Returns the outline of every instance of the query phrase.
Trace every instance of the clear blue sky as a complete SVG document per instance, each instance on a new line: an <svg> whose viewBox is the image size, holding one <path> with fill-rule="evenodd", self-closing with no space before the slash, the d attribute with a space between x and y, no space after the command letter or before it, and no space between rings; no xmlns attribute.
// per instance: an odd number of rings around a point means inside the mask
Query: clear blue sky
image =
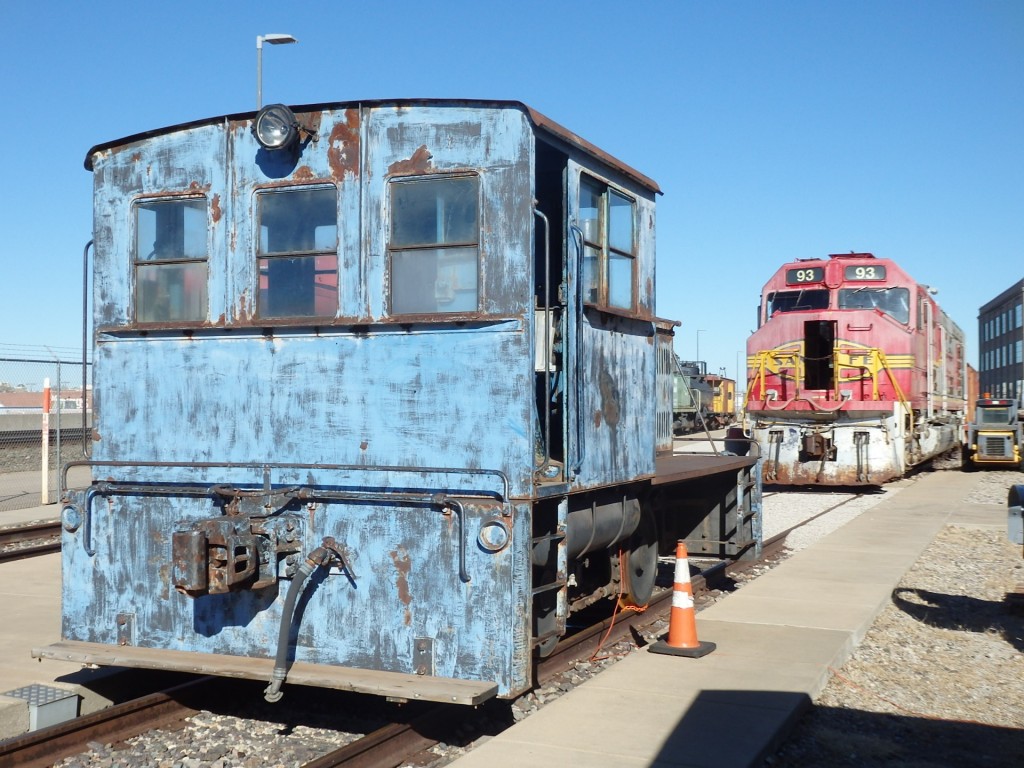
<svg viewBox="0 0 1024 768"><path fill-rule="evenodd" d="M684 359L699 355L732 377L753 324L760 287L783 261L855 250L893 258L917 280L940 288L939 302L968 335L970 362L977 364L977 308L1024 275L1024 0L636 2L404 2L181 0L173 2L4 2L0 60L2 152L6 189L0 209L0 357L53 349L66 359L78 359L81 340L81 250L91 235L91 176L82 165L90 146L141 131L256 107L256 35L279 32L293 34L299 44L264 49L264 102L301 103L395 97L489 98L521 100L658 181L665 194L658 201L658 315L682 321L675 347Z"/></svg>

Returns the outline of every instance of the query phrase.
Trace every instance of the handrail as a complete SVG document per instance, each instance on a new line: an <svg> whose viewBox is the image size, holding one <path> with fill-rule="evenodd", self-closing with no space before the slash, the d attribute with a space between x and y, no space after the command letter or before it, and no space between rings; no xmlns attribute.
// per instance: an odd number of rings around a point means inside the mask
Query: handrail
<svg viewBox="0 0 1024 768"><path fill-rule="evenodd" d="M551 317L550 254L550 226L548 218L537 206L535 200L534 215L543 221L544 229L544 333L543 337L544 353L544 391L545 395L544 410L545 429L544 434L544 461L539 468L534 471L542 475L551 466L551 413L550 402L551 398L550 385L551 357ZM538 336L535 328L534 337Z"/></svg>
<svg viewBox="0 0 1024 768"><path fill-rule="evenodd" d="M846 401L839 398L840 405L835 408L825 408L801 394L801 385L804 381L806 358L801 349L781 348L755 352L754 372L748 379L743 409L748 408L751 398L752 386L755 382L761 399L767 402L766 391L766 376L771 373L786 379L786 369L793 370L790 378L794 384L795 394L778 408L767 407L771 410L783 410L797 400L807 401L816 411L840 410ZM864 348L852 349L837 343L833 347L832 355L834 361L832 387L833 393L839 393L843 383L850 381L863 381L864 375L844 378L841 373L844 368L854 368L865 372L871 383L871 400L881 400L879 376L884 373L893 388L897 399L904 407L909 409L909 402L896 377L894 367L880 348Z"/></svg>
<svg viewBox="0 0 1024 768"><path fill-rule="evenodd" d="M82 451L84 456L89 457L91 442L88 437L87 428L87 411L89 391L87 385L88 320L89 251L94 245L94 240L90 239L86 244L83 251L83 293L82 310L83 314L82 321L82 432L83 436Z"/></svg>

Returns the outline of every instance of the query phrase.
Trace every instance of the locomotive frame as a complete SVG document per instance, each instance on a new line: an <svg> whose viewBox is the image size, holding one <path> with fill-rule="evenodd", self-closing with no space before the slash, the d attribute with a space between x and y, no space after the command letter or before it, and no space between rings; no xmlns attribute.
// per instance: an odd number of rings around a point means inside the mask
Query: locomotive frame
<svg viewBox="0 0 1024 768"><path fill-rule="evenodd" d="M760 473L756 457L675 454L671 434L672 323L655 317L655 182L518 101L392 100L267 107L147 132L93 147L85 164L94 175L93 334L94 420L90 486L63 491L63 639L33 655L92 664L162 668L269 680L265 698L279 700L284 682L333 687L393 697L475 704L493 696L512 697L532 686L533 661L565 634L569 613L600 599L642 606L653 589L659 559L684 538L695 557L755 556L760 546Z"/></svg>

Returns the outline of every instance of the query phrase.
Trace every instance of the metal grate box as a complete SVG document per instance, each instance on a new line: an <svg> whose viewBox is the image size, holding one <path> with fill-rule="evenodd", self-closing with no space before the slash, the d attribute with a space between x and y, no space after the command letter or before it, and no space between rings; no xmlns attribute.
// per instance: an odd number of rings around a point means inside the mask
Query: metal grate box
<svg viewBox="0 0 1024 768"><path fill-rule="evenodd" d="M33 731L73 719L78 716L79 695L64 689L38 684L33 684L0 694L9 697L22 699L28 702L30 721L29 730Z"/></svg>

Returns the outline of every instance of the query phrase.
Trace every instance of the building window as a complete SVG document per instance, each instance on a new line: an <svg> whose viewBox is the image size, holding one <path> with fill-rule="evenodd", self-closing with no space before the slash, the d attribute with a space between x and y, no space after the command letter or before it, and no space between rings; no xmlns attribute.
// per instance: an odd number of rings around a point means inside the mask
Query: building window
<svg viewBox="0 0 1024 768"><path fill-rule="evenodd" d="M134 258L135 280L135 319L140 323L173 322L199 322L207 319L208 241L207 204L205 198L179 198L138 202L135 206L135 249Z"/></svg>
<svg viewBox="0 0 1024 768"><path fill-rule="evenodd" d="M584 241L583 289L585 302L630 310L635 308L636 252L635 219L636 202L592 178L581 177L580 188L579 217Z"/></svg>
<svg viewBox="0 0 1024 768"><path fill-rule="evenodd" d="M1024 305L1018 304L1015 308L1016 323L1016 327L1019 328L1024 324Z"/></svg>
<svg viewBox="0 0 1024 768"><path fill-rule="evenodd" d="M479 311L479 232L479 176L461 176L394 179L390 185L390 312L396 314L473 313Z"/></svg>
<svg viewBox="0 0 1024 768"><path fill-rule="evenodd" d="M335 317L338 306L338 276L337 193L334 187L296 188L259 193L257 197L258 237L257 254L259 282L258 316L262 318L305 317Z"/></svg>

